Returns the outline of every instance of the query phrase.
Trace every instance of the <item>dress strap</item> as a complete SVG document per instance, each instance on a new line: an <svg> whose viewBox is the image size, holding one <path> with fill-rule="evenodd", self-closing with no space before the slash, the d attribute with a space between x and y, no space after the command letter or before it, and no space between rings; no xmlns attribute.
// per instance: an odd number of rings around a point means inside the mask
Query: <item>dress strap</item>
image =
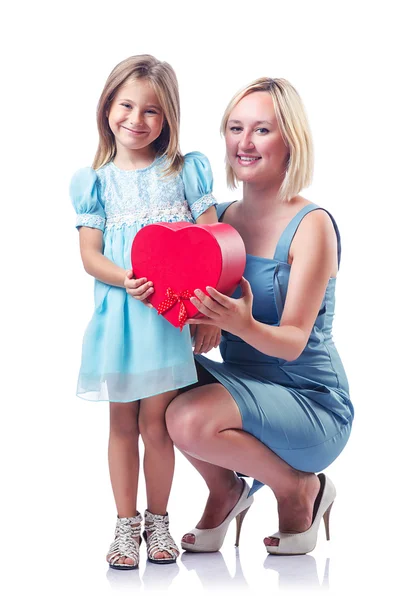
<svg viewBox="0 0 397 600"><path fill-rule="evenodd" d="M282 233L276 248L274 256L274 260L281 262L288 263L288 258L290 246L302 219L310 212L317 210L324 210L331 218L335 231L337 239L338 267L339 269L341 254L341 243L339 230L333 216L325 209L315 204L309 204L301 209L289 223Z"/></svg>
<svg viewBox="0 0 397 600"><path fill-rule="evenodd" d="M230 202L225 202L217 205L216 208L217 213L218 221L221 221L225 211L226 211L228 207L236 201L228 201Z"/></svg>

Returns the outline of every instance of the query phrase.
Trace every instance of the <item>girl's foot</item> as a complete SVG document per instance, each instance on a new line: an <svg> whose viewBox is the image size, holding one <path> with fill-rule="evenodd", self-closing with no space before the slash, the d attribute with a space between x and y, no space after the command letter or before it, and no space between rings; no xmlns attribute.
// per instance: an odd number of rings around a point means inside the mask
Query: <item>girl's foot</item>
<svg viewBox="0 0 397 600"><path fill-rule="evenodd" d="M240 478L236 477L234 484L230 490L221 494L210 493L202 516L199 522L196 526L197 529L212 529L219 526L226 518L237 503L241 496L244 486L244 481ZM195 534L185 534L182 539L183 542L190 544L194 544L195 540Z"/></svg>
<svg viewBox="0 0 397 600"><path fill-rule="evenodd" d="M179 550L169 531L169 520L168 513L161 515L154 514L147 510L145 512L145 528L143 536L147 544L148 561L159 564L165 564L174 563L179 555Z"/></svg>
<svg viewBox="0 0 397 600"><path fill-rule="evenodd" d="M314 504L320 489L320 482L318 478L315 474L299 474L298 484L295 489L283 498L278 498L279 531L283 533L300 533L308 530L311 526L313 518ZM275 537L267 537L263 540L266 546L279 546L279 539Z"/></svg>
<svg viewBox="0 0 397 600"><path fill-rule="evenodd" d="M139 548L141 541L140 533L141 527L142 517L139 513L134 517L118 518L116 523L115 538L110 547L106 559L111 568L123 570L134 569L138 567L139 563Z"/></svg>

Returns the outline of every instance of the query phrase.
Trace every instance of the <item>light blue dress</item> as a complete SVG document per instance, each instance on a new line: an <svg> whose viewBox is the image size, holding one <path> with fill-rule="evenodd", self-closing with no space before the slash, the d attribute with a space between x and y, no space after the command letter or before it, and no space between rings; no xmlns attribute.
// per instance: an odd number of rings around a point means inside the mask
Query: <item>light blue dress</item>
<svg viewBox="0 0 397 600"><path fill-rule="evenodd" d="M154 310L129 296L124 289L95 280L95 311L84 335L81 365L76 394L82 398L95 401L129 402L186 386L196 382L197 377L192 350L189 327L185 326L182 332L167 321ZM131 246L135 235L145 225L157 222L193 221L216 202L212 194L213 179L210 164L202 153L194 152L186 155L183 170L176 177L161 177L167 159L158 156L148 168L136 170L121 170L111 161L96 171L90 168L81 169L73 176L70 187L70 195L77 214L77 229L82 226L96 228L103 232L103 254L118 266L127 270L131 268Z"/></svg>
<svg viewBox="0 0 397 600"><path fill-rule="evenodd" d="M322 304L305 348L296 360L290 361L266 355L249 345L238 337L223 330L220 350L224 362L216 362L198 354L195 359L227 388L234 399L241 413L243 429L258 439L286 462L296 469L308 472L319 472L326 468L340 453L349 439L354 412L349 393L349 386L343 366L332 337L332 327L335 303L335 278L331 278L328 283ZM273 260L248 254L244 276L250 283L253 294L253 316L257 321L277 327L281 319L286 298L291 267L288 263L289 248L301 221L310 212L321 208L312 203L303 208L289 223L279 239ZM338 266L340 261L341 248L339 232L333 217L329 214L334 225L338 246ZM218 217L220 221L231 202L218 205ZM251 494L263 484L255 480ZM242 292L239 287L233 296L238 298Z"/></svg>

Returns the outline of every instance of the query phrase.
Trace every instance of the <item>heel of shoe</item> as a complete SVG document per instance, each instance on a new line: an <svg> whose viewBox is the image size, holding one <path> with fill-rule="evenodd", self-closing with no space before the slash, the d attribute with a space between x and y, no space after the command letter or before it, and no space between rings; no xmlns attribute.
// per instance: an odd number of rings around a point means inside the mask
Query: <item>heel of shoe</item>
<svg viewBox="0 0 397 600"><path fill-rule="evenodd" d="M200 529L194 528L188 533L194 536L194 541L190 543L182 540L182 549L193 552L218 552L222 546L225 537L230 523L236 518L236 545L238 547L241 528L243 520L249 508L252 504L254 500L253 496L249 496L250 487L244 482L243 490L239 499L235 506L229 514L219 526L211 529Z"/></svg>
<svg viewBox="0 0 397 600"><path fill-rule="evenodd" d="M330 539L330 532L329 525L330 515L331 509L333 505L333 501L325 512L323 516L324 524L325 526L326 538L328 542Z"/></svg>
<svg viewBox="0 0 397 600"><path fill-rule="evenodd" d="M274 546L265 545L267 550L270 554L285 555L299 555L306 554L312 551L316 546L318 530L322 519L324 519L327 540L330 540L329 524L330 512L336 495L336 491L334 486L330 479L323 474L318 474L321 486L313 510L313 519L310 528L303 532L299 533L286 533L278 532L270 536L279 540L278 545Z"/></svg>
<svg viewBox="0 0 397 600"><path fill-rule="evenodd" d="M238 547L239 545L240 534L243 521L250 507L250 506L244 510L236 516L236 537L235 546Z"/></svg>

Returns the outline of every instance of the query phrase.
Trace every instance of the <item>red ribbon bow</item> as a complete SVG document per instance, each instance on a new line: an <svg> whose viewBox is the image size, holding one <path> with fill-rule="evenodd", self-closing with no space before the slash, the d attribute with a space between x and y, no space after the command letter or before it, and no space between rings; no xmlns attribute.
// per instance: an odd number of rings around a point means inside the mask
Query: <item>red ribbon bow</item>
<svg viewBox="0 0 397 600"><path fill-rule="evenodd" d="M166 292L167 299L161 302L157 310L158 314L162 314L168 310L178 302L180 303L178 319L181 332L187 319L187 311L183 300L187 300L194 295L188 290L185 290L179 294L175 292L169 287Z"/></svg>

